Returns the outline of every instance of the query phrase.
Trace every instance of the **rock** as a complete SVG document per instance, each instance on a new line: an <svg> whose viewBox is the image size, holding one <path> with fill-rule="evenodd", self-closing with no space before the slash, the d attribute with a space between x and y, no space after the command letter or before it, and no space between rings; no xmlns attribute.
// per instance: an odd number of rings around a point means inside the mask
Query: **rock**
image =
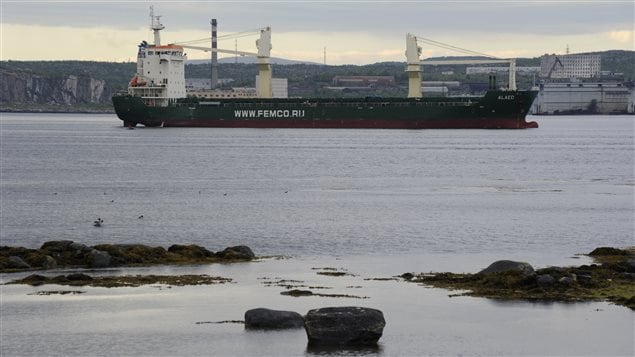
<svg viewBox="0 0 635 357"><path fill-rule="evenodd" d="M28 284L34 286L38 286L43 284L48 281L48 278L44 276L37 274L32 274L23 279L22 280L23 283Z"/></svg>
<svg viewBox="0 0 635 357"><path fill-rule="evenodd" d="M563 277L559 279L558 282L564 285L569 286L573 284L574 280L573 278L569 277Z"/></svg>
<svg viewBox="0 0 635 357"><path fill-rule="evenodd" d="M117 244L113 245L109 244L100 244L93 247L95 249L106 252L112 257L111 264L113 266L140 264L162 264L169 263L166 250L161 247L152 247L140 244Z"/></svg>
<svg viewBox="0 0 635 357"><path fill-rule="evenodd" d="M309 296L313 295L312 291L308 290L293 289L291 290L284 291L279 294L284 295L286 295L298 297L299 296Z"/></svg>
<svg viewBox="0 0 635 357"><path fill-rule="evenodd" d="M635 282L635 273L623 272L625 273L621 273L620 276L625 279L632 280L634 280ZM635 299L635 296L634 297Z"/></svg>
<svg viewBox="0 0 635 357"><path fill-rule="evenodd" d="M44 269L53 269L57 268L57 261L52 257L48 255L46 255L44 261L42 265Z"/></svg>
<svg viewBox="0 0 635 357"><path fill-rule="evenodd" d="M74 242L70 244L69 243L68 248L69 250L73 250L78 253L82 253L89 252L92 248L80 243L76 243Z"/></svg>
<svg viewBox="0 0 635 357"><path fill-rule="evenodd" d="M414 276L413 274L408 272L409 273L405 273L400 276L402 278L406 280L411 280Z"/></svg>
<svg viewBox="0 0 635 357"><path fill-rule="evenodd" d="M8 259L7 266L8 268L19 269L30 269L32 265L30 265L21 258L17 256L10 256Z"/></svg>
<svg viewBox="0 0 635 357"><path fill-rule="evenodd" d="M538 286L543 287L547 287L552 286L555 282L555 278L552 276L548 274L541 274L543 275L538 275L536 278L536 282Z"/></svg>
<svg viewBox="0 0 635 357"><path fill-rule="evenodd" d="M59 107L78 104L97 103L110 103L112 95L117 91L103 79L92 78L86 75L61 75L57 73L38 75L21 70L11 70L3 68L0 71L0 98L4 103L51 104Z"/></svg>
<svg viewBox="0 0 635 357"><path fill-rule="evenodd" d="M67 275L66 274L65 278L70 281L88 281L94 279L90 276L82 273L75 273Z"/></svg>
<svg viewBox="0 0 635 357"><path fill-rule="evenodd" d="M250 260L256 257L255 256L251 249L246 246L243 245L239 246L229 247L220 252L216 253L217 256L226 259L245 259Z"/></svg>
<svg viewBox="0 0 635 357"><path fill-rule="evenodd" d="M305 317L305 328L310 346L369 346L376 345L378 340L382 335L385 324L385 320L381 311L375 309L360 307L330 307L310 310Z"/></svg>
<svg viewBox="0 0 635 357"><path fill-rule="evenodd" d="M590 275L577 275L577 281L583 284L588 284L592 283L592 276Z"/></svg>
<svg viewBox="0 0 635 357"><path fill-rule="evenodd" d="M40 250L45 250L51 252L58 252L56 253L63 252L69 250L69 247L75 242L68 240L62 240L58 241L52 241L46 242L41 246Z"/></svg>
<svg viewBox="0 0 635 357"><path fill-rule="evenodd" d="M245 328L256 329L283 329L300 328L304 326L304 318L299 313L291 311L286 311L272 310L264 308L257 308L246 311L244 316L245 318Z"/></svg>
<svg viewBox="0 0 635 357"><path fill-rule="evenodd" d="M194 244L190 245L178 245L176 244L169 247L167 251L171 253L177 254L189 258L203 258L211 256L213 252L211 252L205 248Z"/></svg>
<svg viewBox="0 0 635 357"><path fill-rule="evenodd" d="M507 271L514 270L522 272L525 275L532 275L536 273L533 268L529 263L506 260L500 260L493 263L486 268L480 271L478 274L487 274Z"/></svg>
<svg viewBox="0 0 635 357"><path fill-rule="evenodd" d="M111 262L111 257L109 253L101 250L94 249L89 252L88 261L91 268L102 268L109 267Z"/></svg>
<svg viewBox="0 0 635 357"><path fill-rule="evenodd" d="M587 255L596 257L599 256L625 256L630 255L628 251L611 247L600 247L595 249Z"/></svg>

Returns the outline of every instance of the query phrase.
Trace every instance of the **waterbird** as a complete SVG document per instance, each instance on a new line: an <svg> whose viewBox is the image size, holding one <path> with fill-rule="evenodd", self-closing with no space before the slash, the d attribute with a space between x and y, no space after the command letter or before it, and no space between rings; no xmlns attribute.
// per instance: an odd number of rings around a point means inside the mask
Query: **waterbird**
<svg viewBox="0 0 635 357"><path fill-rule="evenodd" d="M144 217L145 216L142 215L138 216L138 219L143 219Z"/></svg>
<svg viewBox="0 0 635 357"><path fill-rule="evenodd" d="M101 226L103 222L104 221L100 218L98 218L98 219L94 221L94 226L97 227L101 227Z"/></svg>

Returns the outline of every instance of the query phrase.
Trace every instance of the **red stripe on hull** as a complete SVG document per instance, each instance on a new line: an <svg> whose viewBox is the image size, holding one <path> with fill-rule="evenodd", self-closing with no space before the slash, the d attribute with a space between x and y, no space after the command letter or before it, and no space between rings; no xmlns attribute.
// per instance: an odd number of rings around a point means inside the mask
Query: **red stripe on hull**
<svg viewBox="0 0 635 357"><path fill-rule="evenodd" d="M377 120L357 119L335 120L264 120L260 119L252 120L242 120L238 119L226 120L163 120L163 127L213 127L236 128L303 128L336 129L342 128L357 129L514 129L537 128L538 124L534 122L527 122L523 119L513 118L502 118L498 119L488 118L481 119L475 118L468 119L452 119L434 120L430 119L416 120Z"/></svg>

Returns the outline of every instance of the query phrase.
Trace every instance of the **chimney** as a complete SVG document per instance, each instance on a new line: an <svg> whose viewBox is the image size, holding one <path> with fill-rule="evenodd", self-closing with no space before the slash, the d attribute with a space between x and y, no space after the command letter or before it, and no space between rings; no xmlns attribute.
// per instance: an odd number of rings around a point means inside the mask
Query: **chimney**
<svg viewBox="0 0 635 357"><path fill-rule="evenodd" d="M217 20L212 18L211 23L211 39L212 43L211 60L211 89L216 89L218 82L218 56L216 51L217 47Z"/></svg>

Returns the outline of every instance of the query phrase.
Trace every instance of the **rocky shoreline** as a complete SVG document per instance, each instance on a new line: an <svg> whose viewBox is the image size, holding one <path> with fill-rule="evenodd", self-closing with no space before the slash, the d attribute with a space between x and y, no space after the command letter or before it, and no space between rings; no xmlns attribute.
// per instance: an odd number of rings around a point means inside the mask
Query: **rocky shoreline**
<svg viewBox="0 0 635 357"><path fill-rule="evenodd" d="M635 310L635 247L623 249L600 247L587 254L595 261L588 265L534 269L528 262L498 261L477 273L405 273L398 277L372 279L379 280L398 280L451 290L460 290L449 297L465 295L504 300L516 300L550 302L607 301ZM216 252L197 245L173 245L167 248L135 244L102 244L90 246L68 240L46 242L38 249L0 246L0 272L7 273L65 268L91 269L159 265L193 265L219 263L246 262L258 259L248 246L235 246ZM51 284L83 286L137 286L147 284L187 285L208 284L231 281L220 277L196 276L162 276L152 280L146 276L120 277L93 277L83 274L71 274L67 276L46 277L35 274L11 283L36 285ZM282 284L285 280L263 282L267 284L279 285L287 288L280 294L294 297L307 296L367 299L370 297L345 294L323 294L301 289L308 287L301 284ZM358 275L332 268L312 268L319 270L316 274L336 277Z"/></svg>
<svg viewBox="0 0 635 357"><path fill-rule="evenodd" d="M24 284L34 286L39 286L47 284L63 285L68 286L80 286L103 287L109 288L118 287L136 287L144 285L159 284L174 286L205 285L230 283L233 279L220 277L214 277L207 275L136 275L114 276L103 276L95 277L81 273L70 274L48 277L37 274L32 274L22 279L14 280L7 284Z"/></svg>
<svg viewBox="0 0 635 357"><path fill-rule="evenodd" d="M467 273L463 274L447 272L437 273L406 273L400 276L410 282L433 287L463 291L449 296L472 296L503 300L516 300L550 302L608 301L635 310L635 248L623 249L600 247L587 254L595 260L593 264L574 267L549 267L535 270L531 265L525 262L507 261L497 261L476 274Z"/></svg>
<svg viewBox="0 0 635 357"><path fill-rule="evenodd" d="M68 240L46 242L39 249L32 249L21 247L0 246L0 273L5 273L63 268L101 268L135 266L167 265L203 264L241 262L257 259L255 255L248 246L233 246L217 252L213 252L203 247L196 245L172 245L166 249L162 247L155 247L139 244L102 244L90 246Z"/></svg>
<svg viewBox="0 0 635 357"><path fill-rule="evenodd" d="M529 263L506 260L497 261L477 273L405 273L398 277L382 278L363 278L342 268L310 268L318 275L333 279L340 279L344 276L354 279L390 281L394 284L416 283L420 285L459 291L448 296L473 296L493 299L550 302L608 301L635 310L635 248L622 249L603 247L588 253L594 263L586 265L535 269ZM217 252L195 245L172 245L168 249L137 244L99 244L91 247L71 241L53 241L44 243L39 249L0 246L0 267L4 273L61 268L100 268L173 264L199 264L245 262L257 259L248 246L233 246ZM243 320L208 321L195 323L241 323L249 330L305 329L307 337L307 349L319 353L326 351L354 351L359 348L376 351L386 323L382 311L362 306L339 306L313 309L303 315L296 312L257 308L246 311ZM81 271L69 274L53 276L34 274L5 284L25 284L33 286L54 285L81 287L85 286L114 288L150 285L184 286L235 283L231 278L205 275L123 275L107 276L100 274L90 276ZM302 296L367 299L372 297L344 294L322 294L298 288L331 289L325 286L306 286L303 281L262 277L262 285L281 287L285 289L281 294L294 298ZM74 295L87 293L79 290L39 290L29 295ZM353 288L362 286L347 286Z"/></svg>

